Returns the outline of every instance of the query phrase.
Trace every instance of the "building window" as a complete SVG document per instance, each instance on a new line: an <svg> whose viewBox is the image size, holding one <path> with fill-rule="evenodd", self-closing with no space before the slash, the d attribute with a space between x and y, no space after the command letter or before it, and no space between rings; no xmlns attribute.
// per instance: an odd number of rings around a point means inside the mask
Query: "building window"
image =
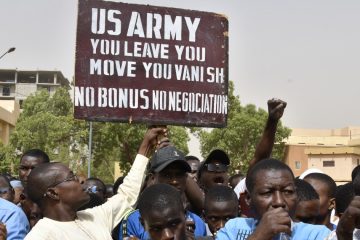
<svg viewBox="0 0 360 240"><path fill-rule="evenodd" d="M331 160L333 161L323 161L323 167L334 167L335 165L335 161Z"/></svg>
<svg viewBox="0 0 360 240"><path fill-rule="evenodd" d="M10 86L3 86L2 93L3 96L10 96Z"/></svg>
<svg viewBox="0 0 360 240"><path fill-rule="evenodd" d="M299 161L295 161L295 169L301 169L301 162Z"/></svg>

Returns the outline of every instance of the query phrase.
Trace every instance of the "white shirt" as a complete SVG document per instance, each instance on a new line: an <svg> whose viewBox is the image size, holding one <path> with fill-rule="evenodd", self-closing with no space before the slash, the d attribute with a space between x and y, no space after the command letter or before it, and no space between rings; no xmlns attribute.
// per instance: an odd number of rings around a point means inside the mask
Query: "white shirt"
<svg viewBox="0 0 360 240"><path fill-rule="evenodd" d="M75 221L63 222L53 220L48 218L44 218L40 220L25 238L25 240L48 240L52 239L67 240L87 240L91 239L98 240L112 240L111 233L112 229L118 224L126 213L131 210L138 197L146 168L149 159L139 154L136 157L131 169L120 186L117 194L112 197L104 204L94 208L77 212L77 218Z"/></svg>

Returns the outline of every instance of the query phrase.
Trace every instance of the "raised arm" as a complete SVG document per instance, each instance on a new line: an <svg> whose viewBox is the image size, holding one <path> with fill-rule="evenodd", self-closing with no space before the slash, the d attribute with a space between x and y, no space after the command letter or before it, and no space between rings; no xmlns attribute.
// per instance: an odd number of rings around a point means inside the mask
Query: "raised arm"
<svg viewBox="0 0 360 240"><path fill-rule="evenodd" d="M250 161L249 166L249 170L253 166L258 162L263 159L270 157L273 147L275 139L275 135L277 128L278 123L280 119L283 115L285 107L286 107L287 103L279 99L272 98L268 102L268 116L264 130L260 141L257 146L255 151L254 158Z"/></svg>

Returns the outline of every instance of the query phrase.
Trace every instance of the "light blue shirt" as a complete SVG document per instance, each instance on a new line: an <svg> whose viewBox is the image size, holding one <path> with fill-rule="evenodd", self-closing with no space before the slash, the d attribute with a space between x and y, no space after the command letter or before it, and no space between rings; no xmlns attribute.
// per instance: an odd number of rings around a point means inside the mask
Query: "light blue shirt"
<svg viewBox="0 0 360 240"><path fill-rule="evenodd" d="M23 240L30 229L28 220L22 209L17 206L14 204L4 199L0 198L0 222L2 222L6 224L7 234L7 240Z"/></svg>
<svg viewBox="0 0 360 240"><path fill-rule="evenodd" d="M126 221L127 221L125 225L127 229L126 230L128 236L134 236L142 240L146 240L150 239L149 233L144 229L140 221L140 214L139 210L135 210L134 212L129 215ZM194 220L195 226L195 231L194 233L195 237L204 236L206 236L206 229L205 224L201 218L195 214L191 212L187 211L187 216ZM120 224L119 237L119 239L123 239L123 220Z"/></svg>
<svg viewBox="0 0 360 240"><path fill-rule="evenodd" d="M224 227L217 232L216 239L219 240L245 240L253 233L256 228L257 221L252 218L236 218L228 221ZM292 231L291 240L324 240L330 235L331 231L326 227L322 225L315 225L299 222L295 223L295 221L292 226Z"/></svg>

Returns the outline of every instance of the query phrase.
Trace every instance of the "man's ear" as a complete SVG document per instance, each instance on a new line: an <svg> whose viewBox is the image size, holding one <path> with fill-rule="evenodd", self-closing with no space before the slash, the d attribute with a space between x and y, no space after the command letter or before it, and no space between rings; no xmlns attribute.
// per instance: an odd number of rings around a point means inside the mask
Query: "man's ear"
<svg viewBox="0 0 360 240"><path fill-rule="evenodd" d="M328 210L330 211L334 209L335 209L336 205L335 198L331 198L329 199Z"/></svg>
<svg viewBox="0 0 360 240"><path fill-rule="evenodd" d="M56 190L54 189L56 188L48 188L44 195L53 200L59 200L59 196Z"/></svg>

